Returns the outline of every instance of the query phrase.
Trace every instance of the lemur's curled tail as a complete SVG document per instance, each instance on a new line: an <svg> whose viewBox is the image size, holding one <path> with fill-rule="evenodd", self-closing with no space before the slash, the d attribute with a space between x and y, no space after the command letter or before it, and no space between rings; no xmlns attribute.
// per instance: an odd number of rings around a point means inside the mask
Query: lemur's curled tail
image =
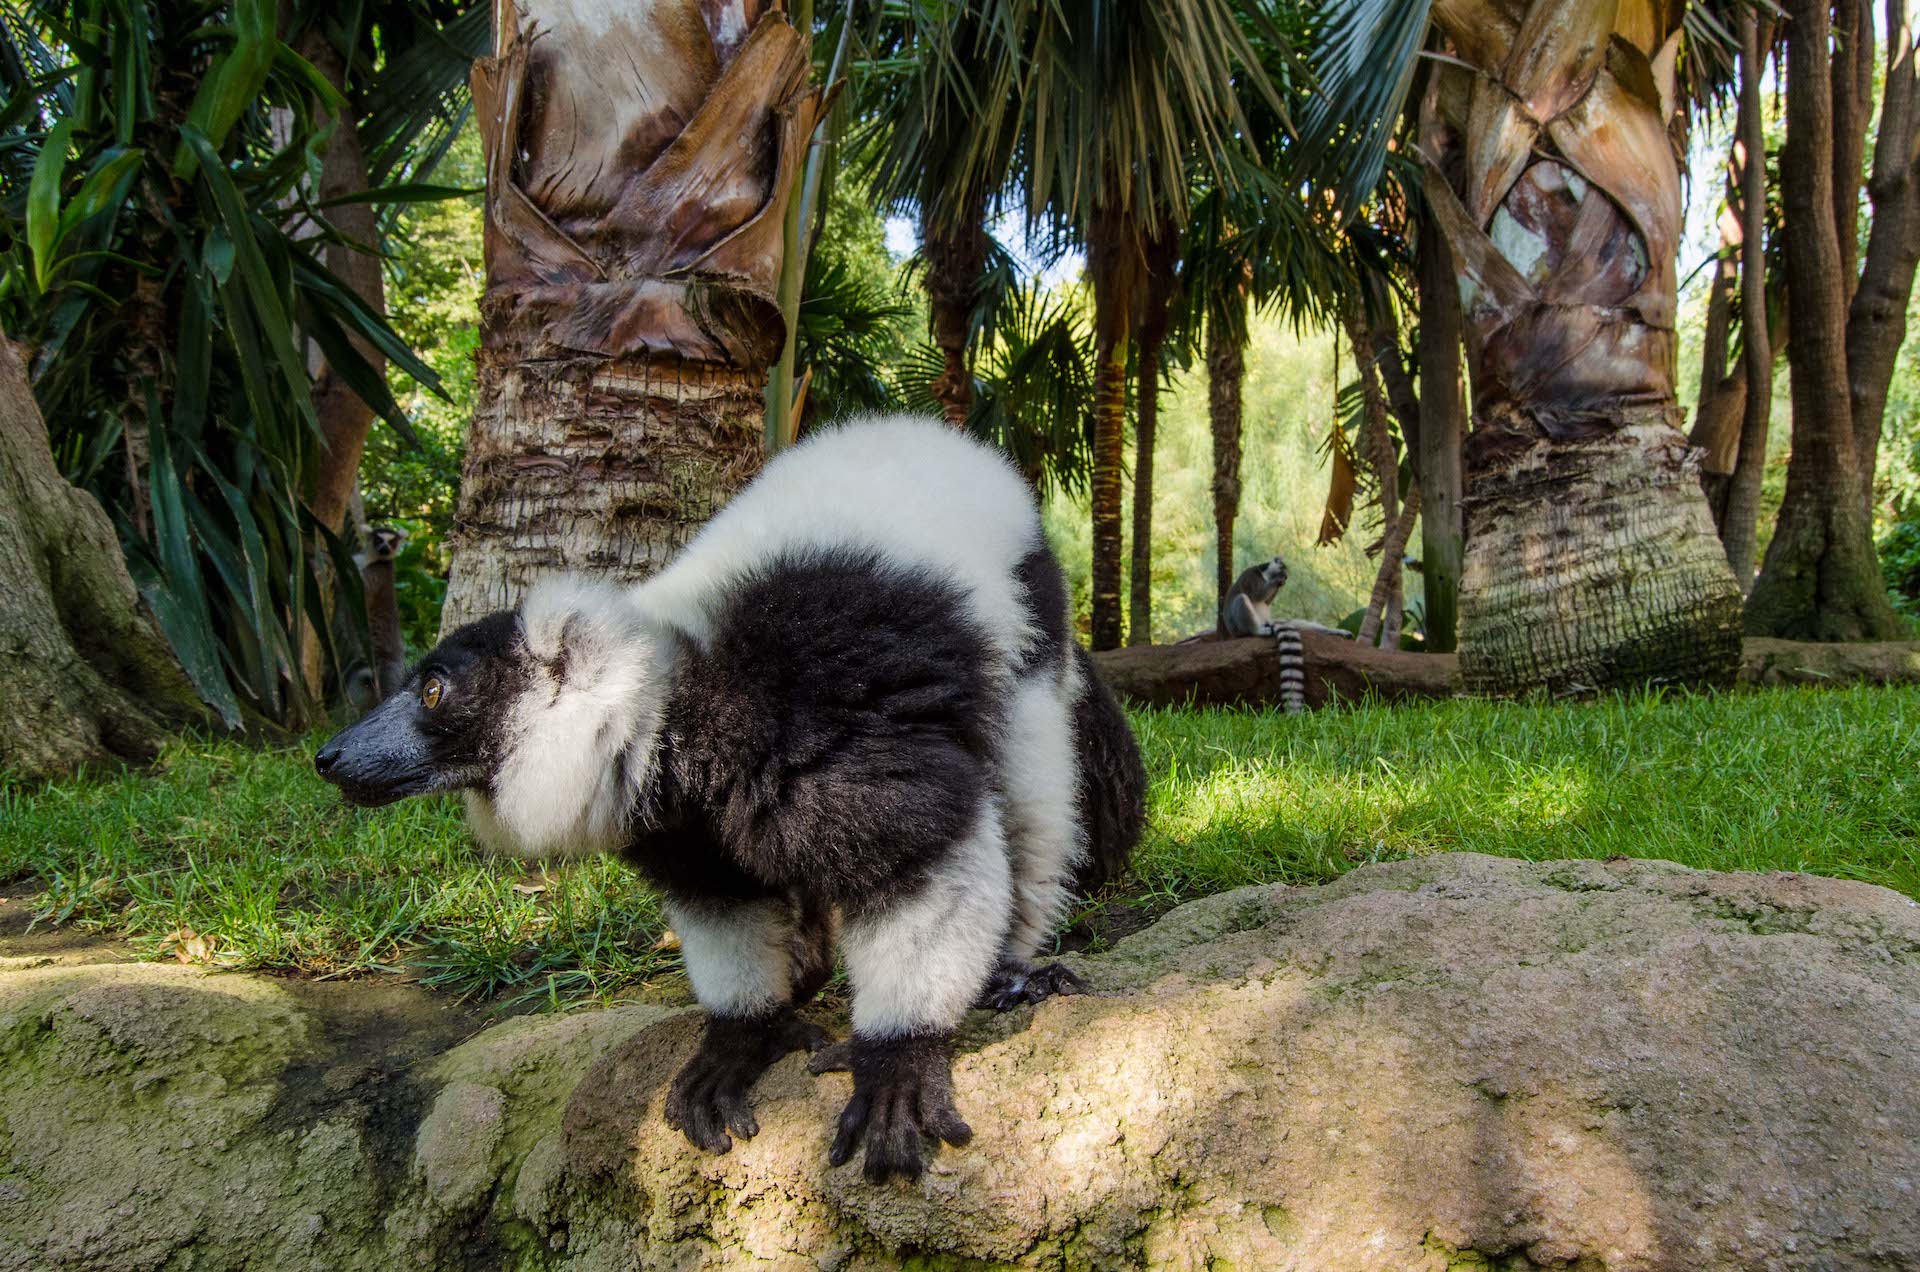
<svg viewBox="0 0 1920 1272"><path fill-rule="evenodd" d="M1300 628L1293 620L1275 620L1272 627L1280 669L1281 687L1281 705L1285 713L1296 714L1306 711L1304 659Z"/></svg>
<svg viewBox="0 0 1920 1272"><path fill-rule="evenodd" d="M1118 701L1100 678L1086 652L1075 646L1080 686L1072 711L1079 773L1079 800L1081 816L1087 835L1087 855L1075 878L1076 887L1083 895L1118 877L1126 868L1142 834L1146 809L1146 775L1138 746Z"/></svg>

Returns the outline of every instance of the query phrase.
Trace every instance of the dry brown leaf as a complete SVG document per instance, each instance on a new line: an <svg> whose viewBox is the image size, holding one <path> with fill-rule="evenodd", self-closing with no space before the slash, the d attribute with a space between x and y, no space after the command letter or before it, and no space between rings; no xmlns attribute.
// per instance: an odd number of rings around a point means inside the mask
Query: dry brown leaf
<svg viewBox="0 0 1920 1272"><path fill-rule="evenodd" d="M210 962L217 947L217 937L211 934L201 934L184 925L168 933L162 940L162 949L171 951L180 963L189 964Z"/></svg>
<svg viewBox="0 0 1920 1272"><path fill-rule="evenodd" d="M668 951L680 949L680 939L675 931L670 928L663 932L652 948L657 951Z"/></svg>
<svg viewBox="0 0 1920 1272"><path fill-rule="evenodd" d="M1339 434L1341 430L1336 423L1336 437L1332 439L1329 490L1317 542L1320 547L1339 542L1351 520L1357 480L1351 447Z"/></svg>

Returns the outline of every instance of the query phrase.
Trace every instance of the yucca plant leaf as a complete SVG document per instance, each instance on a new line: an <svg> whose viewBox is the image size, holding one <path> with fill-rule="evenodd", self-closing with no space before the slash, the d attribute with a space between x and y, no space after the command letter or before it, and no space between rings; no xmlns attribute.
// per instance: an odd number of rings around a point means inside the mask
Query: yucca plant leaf
<svg viewBox="0 0 1920 1272"><path fill-rule="evenodd" d="M219 650L213 639L210 609L189 526L186 503L189 499L164 429L153 429L149 434L150 463L147 484L152 506L155 565L150 589L142 589L200 696L219 713L229 729L240 727L240 708L221 664Z"/></svg>
<svg viewBox="0 0 1920 1272"><path fill-rule="evenodd" d="M182 131L183 146L175 153L174 175L184 179L192 174L194 161L209 162L205 153L191 143L191 135L196 132L217 151L245 110L257 99L281 46L275 35L275 0L235 0L230 7L233 21L231 48L215 57L189 109L188 124ZM217 157L210 162L220 167Z"/></svg>
<svg viewBox="0 0 1920 1272"><path fill-rule="evenodd" d="M281 292L268 267L260 242L255 237L253 219L208 138L190 125L182 128L182 140L201 160L201 180L212 195L228 238L232 241L247 301L262 329L262 341L279 365L286 384L293 389L294 408L317 434L319 426L307 387L307 374L282 301ZM221 293L230 298L235 294L225 286Z"/></svg>
<svg viewBox="0 0 1920 1272"><path fill-rule="evenodd" d="M28 192L26 209L27 235L36 282L43 292L53 267L53 253L60 220L61 184L75 123L70 119L61 119L49 130L36 159Z"/></svg>

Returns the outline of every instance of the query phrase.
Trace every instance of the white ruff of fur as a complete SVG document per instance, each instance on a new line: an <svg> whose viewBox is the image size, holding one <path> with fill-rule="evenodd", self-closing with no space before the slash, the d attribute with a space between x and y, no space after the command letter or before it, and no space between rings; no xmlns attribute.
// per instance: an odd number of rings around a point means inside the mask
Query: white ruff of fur
<svg viewBox="0 0 1920 1272"><path fill-rule="evenodd" d="M822 430L772 460L754 482L713 518L666 570L639 585L635 602L645 613L681 628L704 645L710 638L714 607L737 576L789 553L848 548L871 551L884 563L918 569L963 591L972 618L990 641L1000 671L1018 660L1035 637L1014 572L1021 559L1044 542L1030 488L1001 453L938 422L916 417L872 417Z"/></svg>
<svg viewBox="0 0 1920 1272"><path fill-rule="evenodd" d="M567 576L537 582L520 609L532 681L509 710L505 755L491 795L468 793L469 827L488 850L521 857L577 857L618 848L650 767L668 687L665 647L631 604L632 591Z"/></svg>

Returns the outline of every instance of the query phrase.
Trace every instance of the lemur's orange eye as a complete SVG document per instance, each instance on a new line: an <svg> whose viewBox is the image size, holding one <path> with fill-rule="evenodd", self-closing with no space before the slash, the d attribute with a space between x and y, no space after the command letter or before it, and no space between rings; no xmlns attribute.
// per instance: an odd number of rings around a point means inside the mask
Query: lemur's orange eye
<svg viewBox="0 0 1920 1272"><path fill-rule="evenodd" d="M431 676L423 683L420 693L420 702L427 710L433 710L439 706L445 691L445 684L439 676Z"/></svg>

